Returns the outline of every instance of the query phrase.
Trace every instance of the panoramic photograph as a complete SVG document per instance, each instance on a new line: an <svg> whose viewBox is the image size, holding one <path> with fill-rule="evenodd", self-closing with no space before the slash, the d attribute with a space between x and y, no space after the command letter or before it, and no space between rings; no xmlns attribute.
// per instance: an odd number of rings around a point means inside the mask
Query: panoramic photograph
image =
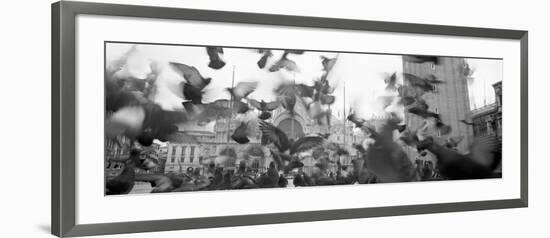
<svg viewBox="0 0 550 238"><path fill-rule="evenodd" d="M104 147L105 195L273 188L296 189L315 186L369 186L363 184L502 178L502 59L446 56L387 54L363 52L346 52L314 50L256 48L117 42L105 42Z"/></svg>

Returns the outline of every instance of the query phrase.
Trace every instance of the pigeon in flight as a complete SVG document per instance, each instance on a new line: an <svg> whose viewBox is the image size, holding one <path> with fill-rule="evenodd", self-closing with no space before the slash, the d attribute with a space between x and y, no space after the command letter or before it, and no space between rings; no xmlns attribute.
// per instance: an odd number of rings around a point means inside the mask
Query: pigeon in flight
<svg viewBox="0 0 550 238"><path fill-rule="evenodd" d="M213 69L219 69L223 68L226 64L222 59L220 55L224 54L223 53L223 48L221 47L206 47L206 50L210 60L208 66Z"/></svg>

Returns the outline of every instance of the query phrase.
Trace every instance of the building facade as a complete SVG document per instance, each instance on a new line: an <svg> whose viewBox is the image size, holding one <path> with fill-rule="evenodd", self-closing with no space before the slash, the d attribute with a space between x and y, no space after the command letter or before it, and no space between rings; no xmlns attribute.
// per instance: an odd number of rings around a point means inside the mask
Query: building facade
<svg viewBox="0 0 550 238"><path fill-rule="evenodd" d="M239 144L229 138L240 124L237 120L220 119L214 122L213 130L208 132L206 128L197 127L192 130L184 130L179 132L168 140L165 172L185 172L189 167L198 168L202 168L204 159L214 160L224 148L231 148L236 152L237 156L235 164L239 164L242 155L255 147L260 147L261 141L261 132L256 122L250 122L249 127L251 131L250 142L245 144ZM294 113L291 113L281 107L274 110L272 117L268 121L282 130L287 134L289 138L296 139L308 135L316 135L319 133L331 133L327 141L336 143L347 150L351 154L338 158L343 165L351 165L351 159L355 157L356 153L352 146L355 143L360 143L364 138L363 134L354 132L352 124L332 116L330 127L318 125L309 115L307 110L302 100L297 100ZM247 155L247 160L250 161L250 167L263 171L273 159L267 148L262 148L264 154L258 153L251 155ZM305 154L301 155L306 170L312 169L315 165L316 161L311 158L306 158L311 155ZM336 159L335 154L330 157Z"/></svg>
<svg viewBox="0 0 550 238"><path fill-rule="evenodd" d="M492 85L495 93L495 102L491 104L472 110L472 119L474 134L476 136L491 135L496 137L502 142L502 82L498 82Z"/></svg>

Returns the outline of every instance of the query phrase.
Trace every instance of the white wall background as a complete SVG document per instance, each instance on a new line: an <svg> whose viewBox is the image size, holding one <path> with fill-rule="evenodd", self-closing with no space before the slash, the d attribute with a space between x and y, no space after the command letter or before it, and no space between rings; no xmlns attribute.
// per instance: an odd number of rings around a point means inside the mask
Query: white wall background
<svg viewBox="0 0 550 238"><path fill-rule="evenodd" d="M525 234L543 237L549 233L546 219L550 210L550 180L545 169L550 167L550 159L543 149L548 128L544 122L548 115L545 94L550 85L546 68L548 59L550 36L548 8L543 1L515 1L511 2L463 0L452 2L444 2L436 0L398 1L304 1L288 0L266 1L242 0L221 0L183 1L153 0L114 1L107 2L129 2L204 9L315 16L452 25L529 30L530 146L529 178L530 192L530 208L377 218L271 225L120 235L112 237L278 237L284 236L321 237L349 236L368 237L468 237L518 237ZM5 2L1 11L0 64L2 68L0 101L2 110L0 133L3 165L0 174L3 182L0 200L1 237L49 237L50 215L50 1L38 0L23 0Z"/></svg>

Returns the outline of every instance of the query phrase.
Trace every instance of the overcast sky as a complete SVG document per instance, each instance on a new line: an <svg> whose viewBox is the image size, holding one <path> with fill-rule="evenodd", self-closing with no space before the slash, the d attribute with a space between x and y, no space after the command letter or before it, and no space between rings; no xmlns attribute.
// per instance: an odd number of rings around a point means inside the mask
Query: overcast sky
<svg viewBox="0 0 550 238"><path fill-rule="evenodd" d="M478 108L495 102L495 94L492 85L498 81L502 81L503 75L502 60L478 59L465 59L473 70L474 70L474 74L472 76L472 80L470 80L468 88L470 96L470 105L471 109Z"/></svg>
<svg viewBox="0 0 550 238"><path fill-rule="evenodd" d="M222 98L230 98L223 88L230 87L233 71L235 75L235 84L241 81L259 81L258 89L248 97L268 101L276 99L272 89L285 80L293 80L297 83L303 83L311 85L313 81L321 77L322 73L321 55L331 58L338 56L337 62L328 78L332 86L336 86L336 102L331 107L333 114L339 118L343 117L344 108L348 110L351 105L363 118L369 118L374 115L381 115L383 110L377 100L378 96L386 95L395 93L385 91L384 77L394 72L402 72L402 57L397 55L357 54L344 53L338 54L330 52L307 52L302 55L289 55L288 59L295 60L301 72L291 72L284 70L273 72L268 71L269 66L279 59L283 51L275 51L264 69L259 69L256 63L261 56L256 50L236 48L225 48L223 57L227 64L223 69L215 70L208 67L209 58L204 47L153 45L138 45L130 54L126 66L119 74L125 74L140 78L144 78L151 70L149 66L150 62L154 62L161 67L161 72L157 80L158 93L154 101L167 110L177 110L182 108L181 104L182 98L180 84L184 79L168 66L168 62L174 61L196 67L204 77L212 77L212 82L207 88L204 101L209 102ZM502 79L502 61L498 60L472 59L466 59L475 71L473 79L469 86L471 108L480 107L495 101L494 92L491 85ZM114 60L118 59L131 49L133 45L108 43L106 51L107 66ZM392 108L391 111L403 111L398 108ZM345 106L344 101L344 81L345 83Z"/></svg>

